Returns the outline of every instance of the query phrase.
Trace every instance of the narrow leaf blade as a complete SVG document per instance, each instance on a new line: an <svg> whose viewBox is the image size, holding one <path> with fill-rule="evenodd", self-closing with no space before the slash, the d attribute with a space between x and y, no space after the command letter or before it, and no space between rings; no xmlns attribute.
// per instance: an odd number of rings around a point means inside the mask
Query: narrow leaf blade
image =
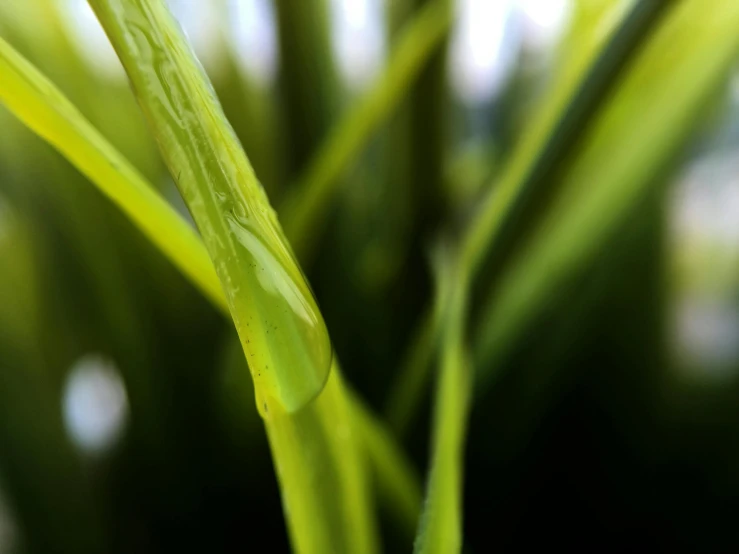
<svg viewBox="0 0 739 554"><path fill-rule="evenodd" d="M439 250L435 259L438 279L437 300L441 305L442 323L441 366L437 379L433 426L431 467L426 492L426 498L414 549L415 554L455 553L462 550L462 488L464 448L471 389L470 368L464 335L464 323L467 307L466 302L468 282L456 257L445 250Z"/></svg>
<svg viewBox="0 0 739 554"><path fill-rule="evenodd" d="M288 235L299 254L310 252L311 240L315 239L320 221L326 215L340 183L340 175L358 154L371 136L403 98L428 59L446 35L452 19L445 0L436 0L428 3L408 25L401 35L384 72L377 82L353 108L333 128L280 210Z"/></svg>

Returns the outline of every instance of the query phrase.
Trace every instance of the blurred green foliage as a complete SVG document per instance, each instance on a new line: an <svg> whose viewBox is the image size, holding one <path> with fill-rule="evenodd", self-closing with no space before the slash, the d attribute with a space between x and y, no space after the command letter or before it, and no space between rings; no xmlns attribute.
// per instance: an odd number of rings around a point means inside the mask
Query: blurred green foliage
<svg viewBox="0 0 739 554"><path fill-rule="evenodd" d="M739 546L733 515L739 510L739 418L734 408L739 390L739 245L730 222L738 219L739 104L730 77L739 52L739 8L731 0L572 0L568 25L539 67L528 63L541 54L514 47L512 68L499 93L472 107L454 95L449 83L448 37L455 24L453 3L446 0L386 0L382 25L388 42L386 68L365 91L346 87L334 57L329 0L275 0L273 4L280 56L276 80L267 82L244 69L236 44L233 5L225 0L208 4L217 22L210 56L200 56L216 95L291 243L325 320L336 361L329 384L304 410L280 454L268 439L255 405L255 388L232 322L207 300L224 303L220 291L205 297L177 268L204 267L188 253L202 247L195 234L207 235L190 198L180 199L178 164L160 159L161 133L150 129L124 76L100 71L77 38L64 0L0 1L0 37L54 83L106 141L175 209L164 224L146 199L123 208L144 234L86 179L97 179L69 154L70 144L49 139L74 165L2 108L0 112L0 496L0 552L162 552L311 551L300 539L342 521L358 523L319 544L395 552L521 551L542 540L569 548L592 546L592 535L626 546L638 542L658 550L728 551ZM85 446L68 408L70 380L90 353L113 361L125 388L123 432L114 443L95 450ZM281 459L294 467L279 470L304 476L305 526L296 525L275 471ZM361 505L366 470L379 516L341 513L342 506ZM194 232L176 266L167 248L194 219ZM417 475L428 475L421 519ZM336 437L345 422L352 436L344 451ZM11 89L0 71L0 96ZM104 405L86 417L103 419Z"/></svg>

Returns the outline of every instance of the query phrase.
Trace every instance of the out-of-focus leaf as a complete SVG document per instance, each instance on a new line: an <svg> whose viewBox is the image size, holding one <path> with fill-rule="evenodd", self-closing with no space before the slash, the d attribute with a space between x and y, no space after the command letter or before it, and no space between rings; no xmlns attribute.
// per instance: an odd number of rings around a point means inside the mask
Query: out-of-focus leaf
<svg viewBox="0 0 739 554"><path fill-rule="evenodd" d="M32 241L27 227L0 197L0 249L6 261L0 274L0 342L17 348L22 352L33 352L33 337L36 332L38 309L35 296L36 282Z"/></svg>
<svg viewBox="0 0 739 554"><path fill-rule="evenodd" d="M685 1L675 5L641 51L588 131L581 146L561 176L563 185L553 204L537 226L536 232L505 273L483 311L482 322L474 342L475 357L484 371L481 379L488 383L494 363L536 311L603 242L628 210L639 202L649 187L659 183L661 173L685 144L710 99L725 79L739 47L739 6L733 3Z"/></svg>
<svg viewBox="0 0 739 554"><path fill-rule="evenodd" d="M445 0L435 0L427 5L408 25L400 37L383 74L377 82L366 94L333 128L280 210L287 234L298 253L310 252L311 243L318 238L318 225L325 216L340 182L340 174L357 155L372 134L398 104L430 56L446 35L452 19Z"/></svg>
<svg viewBox="0 0 739 554"><path fill-rule="evenodd" d="M288 132L286 164L288 168L288 178L294 178L296 172L301 171L315 154L315 149L324 139L337 114L337 108L340 99L339 82L331 46L330 2L326 0L274 1L279 42L280 56L279 80Z"/></svg>
<svg viewBox="0 0 739 554"><path fill-rule="evenodd" d="M369 416L371 412L363 404L360 398L349 390L349 396L352 400L354 423L363 440L364 447L376 477L376 485L381 502L394 516L402 531L408 531L410 538L414 534L421 509L421 488L415 471L403 454L401 449L386 429L375 419Z"/></svg>
<svg viewBox="0 0 739 554"><path fill-rule="evenodd" d="M398 370L398 375L390 388L386 405L386 416L395 433L402 437L407 430L425 392L429 387L430 375L433 364L439 332L438 304L434 314L428 309L422 316L407 352L402 360Z"/></svg>

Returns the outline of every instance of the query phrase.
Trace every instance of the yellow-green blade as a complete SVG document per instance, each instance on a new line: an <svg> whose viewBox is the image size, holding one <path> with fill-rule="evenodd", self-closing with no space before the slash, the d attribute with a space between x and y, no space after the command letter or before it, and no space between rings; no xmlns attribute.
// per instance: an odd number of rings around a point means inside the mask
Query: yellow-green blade
<svg viewBox="0 0 739 554"><path fill-rule="evenodd" d="M436 299L441 314L442 326L440 371L437 377L433 425L431 465L427 486L424 507L414 549L415 554L448 554L460 552L462 547L462 489L464 448L470 395L471 391L470 368L464 335L464 325L468 282L457 261L457 257L446 250L439 250L436 257L437 293Z"/></svg>
<svg viewBox="0 0 739 554"><path fill-rule="evenodd" d="M23 123L62 153L79 171L85 175L108 197L121 208L158 248L217 305L225 306L225 299L205 249L194 231L167 203L138 172L82 115L59 90L0 37L0 99Z"/></svg>
<svg viewBox="0 0 739 554"><path fill-rule="evenodd" d="M328 552L350 552L360 554L372 554L378 552L377 535L373 513L366 462L361 453L361 438L358 434L339 367L335 366L331 372L326 386L319 396L296 414L290 414L281 410L269 410L263 413L276 470L280 484L287 525L293 548L298 553L321 554Z"/></svg>
<svg viewBox="0 0 739 554"><path fill-rule="evenodd" d="M317 396L326 382L331 366L332 349L326 328L310 288L298 265L266 196L220 107L209 82L162 1L136 0L92 0L91 4L119 55L170 171L198 226L225 292L230 310L243 345L257 390L264 399L273 399L286 411L295 412Z"/></svg>
<svg viewBox="0 0 739 554"><path fill-rule="evenodd" d="M490 379L496 362L537 310L601 246L623 218L660 179L663 171L683 147L699 122L702 111L725 82L729 70L739 54L739 4L733 2L691 0L677 3L641 51L590 128L582 145L562 176L562 188L554 203L539 223L535 234L504 274L494 295L488 299L474 343L475 357L483 371L481 381Z"/></svg>

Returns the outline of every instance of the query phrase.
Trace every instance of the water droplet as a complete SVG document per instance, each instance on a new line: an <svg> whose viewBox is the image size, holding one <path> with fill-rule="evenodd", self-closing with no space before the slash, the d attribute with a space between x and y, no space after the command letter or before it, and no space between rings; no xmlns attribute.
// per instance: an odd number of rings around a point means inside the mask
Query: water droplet
<svg viewBox="0 0 739 554"><path fill-rule="evenodd" d="M240 254L245 282L242 294L235 294L232 298L238 315L244 322L237 325L256 382L271 396L277 398L286 410L292 412L303 406L318 394L327 380L331 364L332 350L326 327L309 286L278 228L274 227L270 217L266 215L252 217L247 225L234 217L227 217L229 228L235 241L243 250Z"/></svg>

